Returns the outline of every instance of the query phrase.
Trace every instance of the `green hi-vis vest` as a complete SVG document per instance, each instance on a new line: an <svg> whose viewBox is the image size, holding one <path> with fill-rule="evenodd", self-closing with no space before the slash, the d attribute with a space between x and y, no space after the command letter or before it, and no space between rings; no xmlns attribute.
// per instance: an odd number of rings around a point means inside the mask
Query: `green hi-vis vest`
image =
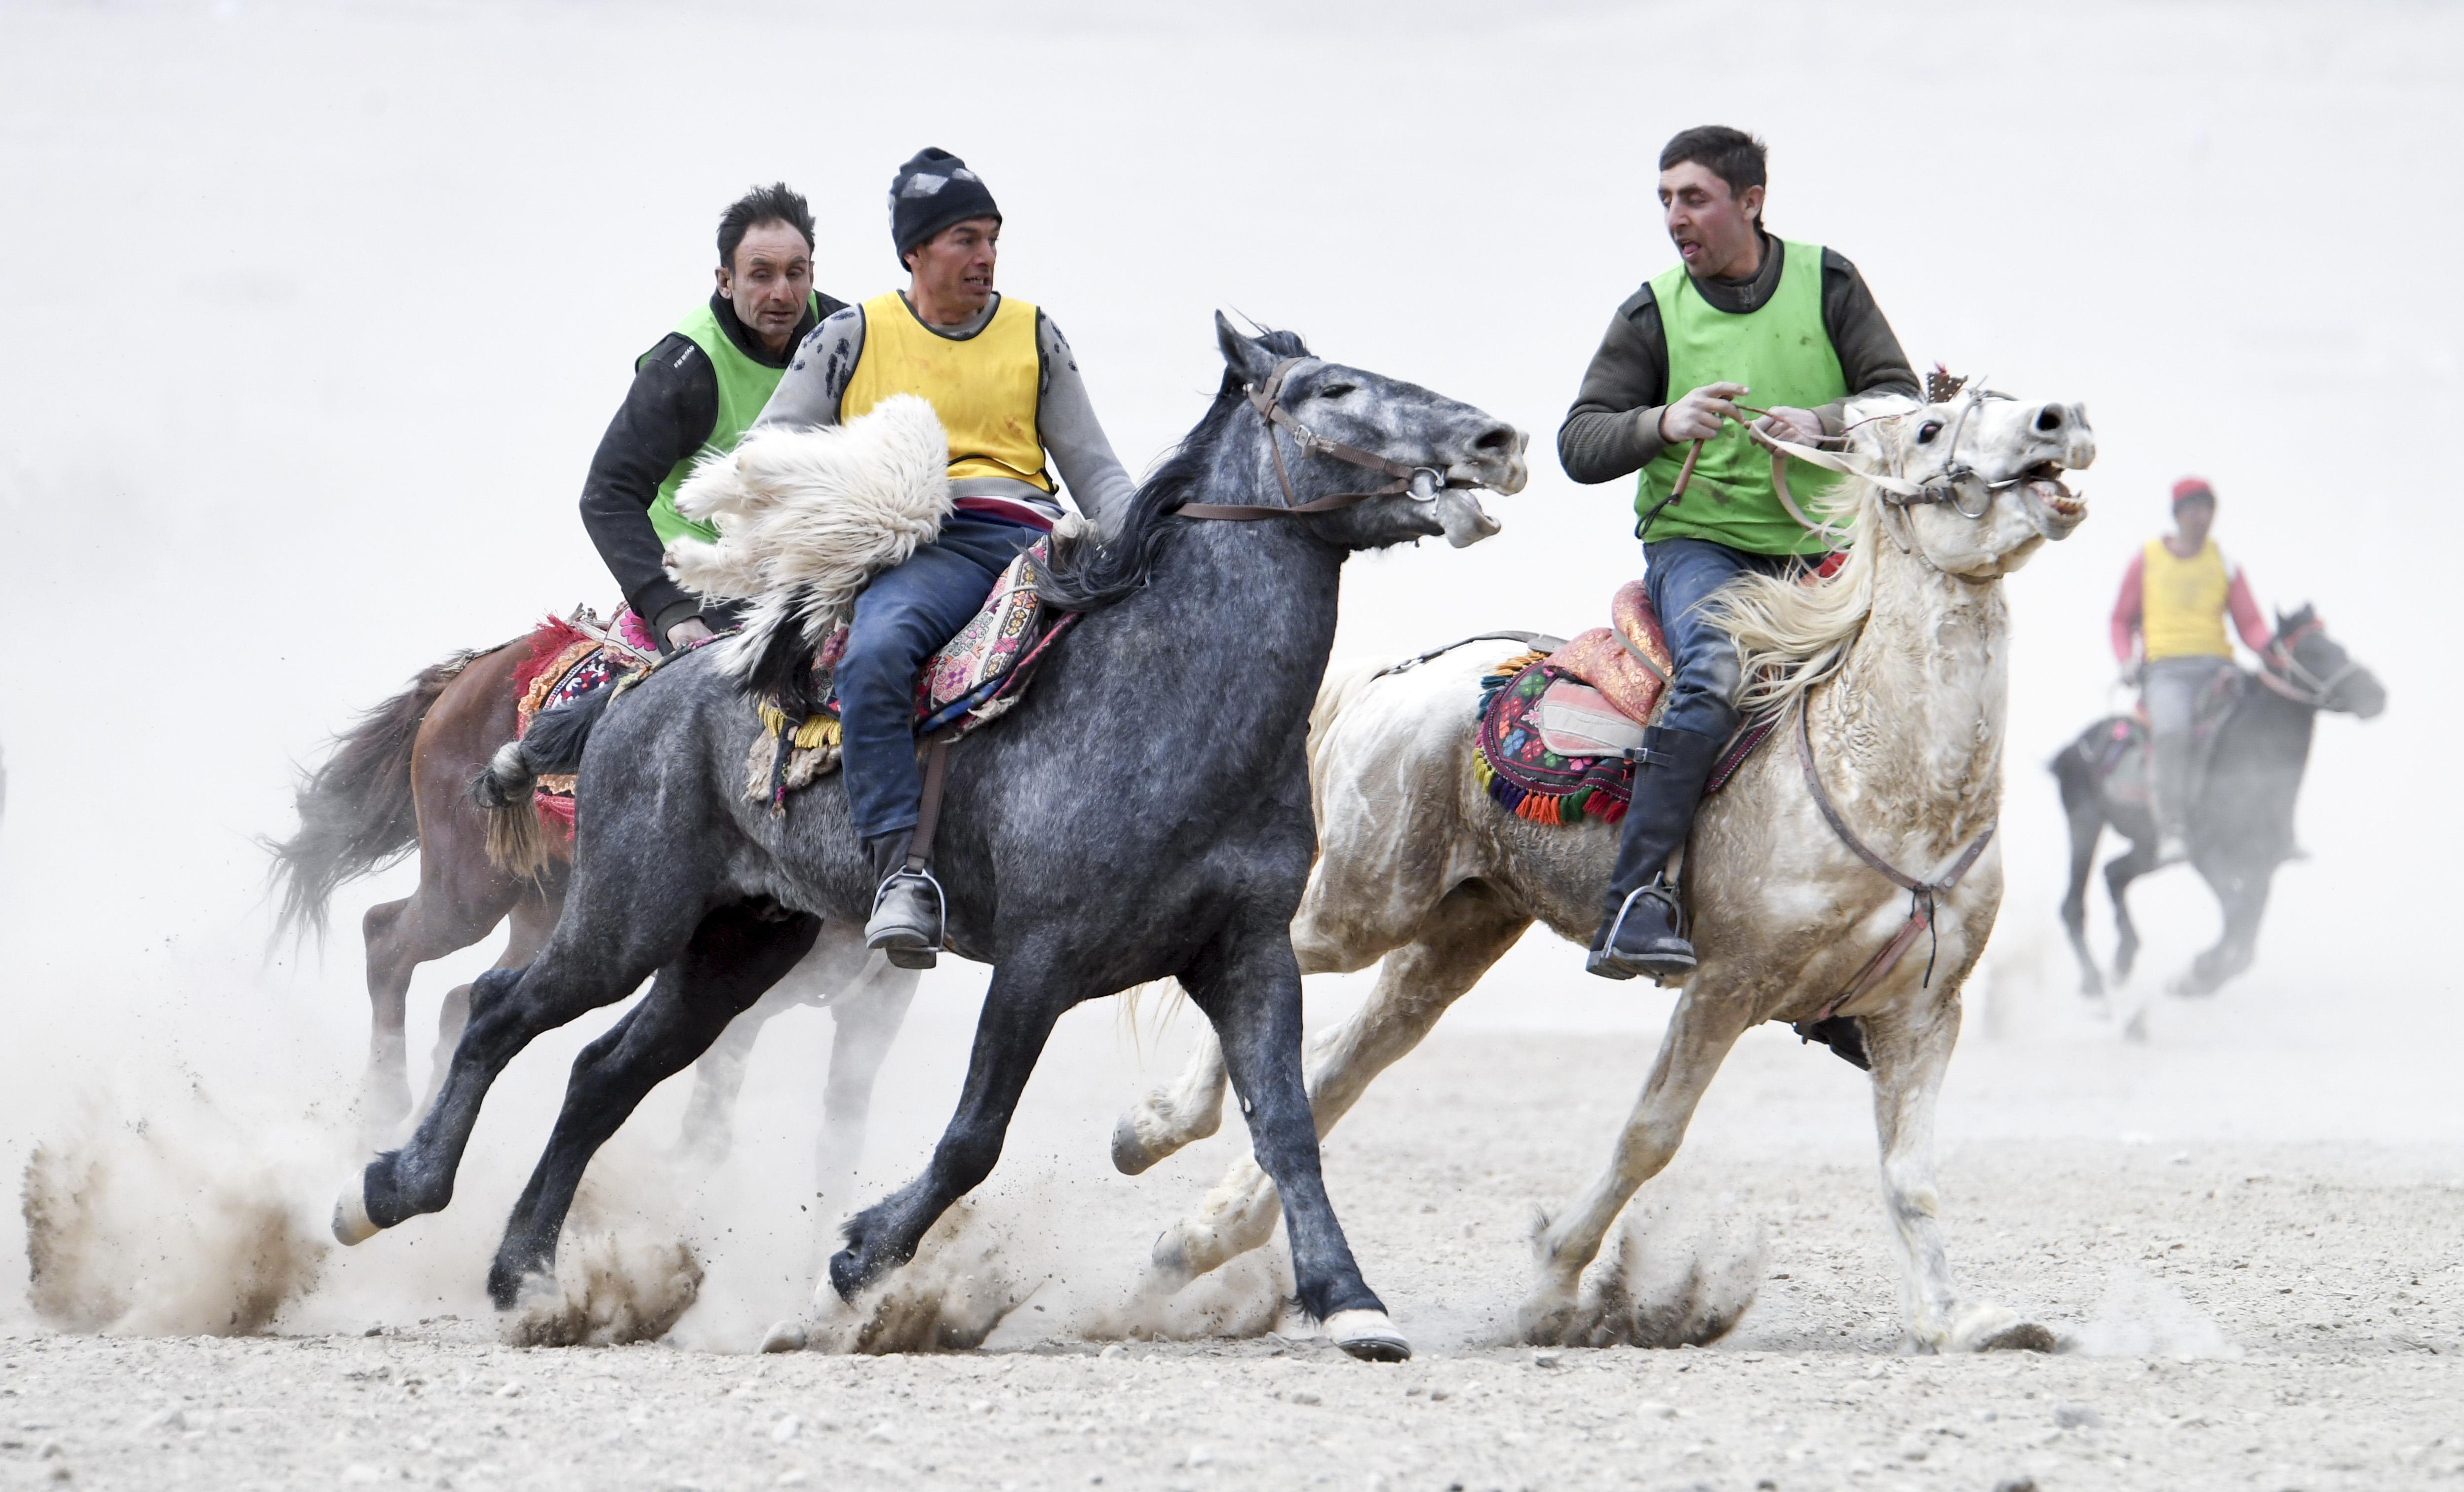
<svg viewBox="0 0 2464 1492"><path fill-rule="evenodd" d="M707 300L687 316L673 330L695 342L715 367L717 391L717 414L712 430L701 449L676 463L660 485L648 512L652 525L663 544L687 537L715 543L719 536L712 525L684 517L674 507L674 494L703 454L730 452L760 413L781 379L784 369L766 366L746 356L728 337ZM819 317L819 302L817 295L807 301L812 314ZM637 371L651 354L646 352L636 362Z"/></svg>
<svg viewBox="0 0 2464 1492"><path fill-rule="evenodd" d="M1821 317L1821 246L1785 241L1780 282L1771 299L1755 312L1732 316L1706 303L1682 263L1651 280L1668 348L1667 403L1672 405L1692 389L1722 382L1745 384L1749 391L1741 401L1759 407L1815 407L1844 397L1849 390ZM1736 423L1724 423L1719 436L1705 443L1685 494L1652 520L1647 538L1652 539L1701 538L1751 555L1823 554L1828 543L1790 516L1772 486L1769 454ZM1667 496L1683 468L1689 443L1674 442L1642 469L1635 509L1640 516ZM1790 457L1785 468L1791 492L1804 508L1838 479L1831 472Z"/></svg>

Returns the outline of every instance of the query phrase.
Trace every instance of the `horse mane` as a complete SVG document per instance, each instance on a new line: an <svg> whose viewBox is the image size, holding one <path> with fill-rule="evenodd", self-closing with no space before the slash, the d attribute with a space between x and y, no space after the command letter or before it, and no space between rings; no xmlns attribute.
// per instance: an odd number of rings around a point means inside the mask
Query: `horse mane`
<svg viewBox="0 0 2464 1492"><path fill-rule="evenodd" d="M1183 503L1194 500L1235 414L1247 401L1237 372L1227 367L1214 401L1187 435L1152 469L1116 528L1056 540L1052 560L1040 592L1043 599L1063 610L1085 612L1111 605L1142 587L1176 525L1167 522ZM1300 336L1291 332L1267 330L1254 340L1275 359L1311 356Z"/></svg>
<svg viewBox="0 0 2464 1492"><path fill-rule="evenodd" d="M1873 538L1881 530L1879 490L1861 478L1848 477L1827 498L1815 516L1831 523L1846 513L1852 539L1845 560L1830 578L1811 585L1753 573L1739 576L1704 603L1707 617L1736 639L1744 685L1738 704L1748 716L1780 711L1802 701L1810 691L1837 673L1847 659L1872 607L1877 571Z"/></svg>

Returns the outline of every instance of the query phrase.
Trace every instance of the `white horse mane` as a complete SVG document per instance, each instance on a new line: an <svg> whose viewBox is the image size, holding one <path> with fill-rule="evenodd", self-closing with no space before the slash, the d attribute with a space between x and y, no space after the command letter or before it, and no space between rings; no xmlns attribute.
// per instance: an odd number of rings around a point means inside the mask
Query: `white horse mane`
<svg viewBox="0 0 2464 1492"><path fill-rule="evenodd" d="M1750 716L1795 704L1845 664L1871 610L1876 583L1876 560L1870 537L1881 529L1880 492L1872 483L1850 475L1828 494L1816 519L1833 523L1844 512L1852 540L1839 570L1814 585L1755 574L1741 575L1704 603L1707 616L1736 640L1744 682L1738 706Z"/></svg>

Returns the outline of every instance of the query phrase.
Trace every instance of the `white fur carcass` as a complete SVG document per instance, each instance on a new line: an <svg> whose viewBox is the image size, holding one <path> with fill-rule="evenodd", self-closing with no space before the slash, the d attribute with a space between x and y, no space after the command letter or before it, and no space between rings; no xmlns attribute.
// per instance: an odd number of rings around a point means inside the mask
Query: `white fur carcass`
<svg viewBox="0 0 2464 1492"><path fill-rule="evenodd" d="M782 628L800 627L805 644L817 647L851 616L856 597L871 578L901 563L935 538L950 508L947 436L929 401L896 394L846 425L833 428L756 428L731 452L705 457L675 494L678 512L718 529L715 544L682 538L666 546L665 568L679 584L708 600L755 602L740 636L727 645L722 666L740 675L749 671Z"/></svg>

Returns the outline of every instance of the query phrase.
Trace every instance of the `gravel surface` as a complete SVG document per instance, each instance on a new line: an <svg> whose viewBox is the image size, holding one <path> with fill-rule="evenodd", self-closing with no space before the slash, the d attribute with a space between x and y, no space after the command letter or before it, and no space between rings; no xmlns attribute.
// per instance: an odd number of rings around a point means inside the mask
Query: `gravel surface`
<svg viewBox="0 0 2464 1492"><path fill-rule="evenodd" d="M0 1337L0 1485L608 1487L906 1486L1779 1487L2388 1487L2464 1478L2464 1277L2453 1249L2464 1229L2463 1156L2451 1147L1997 1139L1951 1145L1942 1169L1946 1214L1963 1282L2047 1320L2072 1349L2057 1356L1901 1356L1895 1277L1851 1072L1785 1040L1749 1040L1660 1195L1661 1238L1679 1247L1763 1249L1761 1293L1737 1331L1711 1349L1547 1350L1507 1345L1532 1202L1578 1186L1604 1144L1616 1091L1648 1051L1641 1039L1441 1032L1329 1143L1329 1178L1370 1274L1421 1349L1412 1364L1379 1369L1348 1361L1288 1315L1265 1336L1179 1342L1086 1340L1088 1304L1124 1286L1163 1209L1192 1202L1230 1150L1219 1138L1135 1183L1076 1159L1013 1155L1028 1181L987 1197L982 1224L1023 1240L1057 1233L1104 1240L1056 1264L1022 1243L1020 1259L1057 1274L977 1352L878 1357L754 1356L744 1309L729 1329L626 1348L514 1349L483 1311L353 1325L323 1306L328 1331L247 1338L77 1336L19 1328ZM1043 1116L1097 1151L1111 1093L1073 1085Z"/></svg>

